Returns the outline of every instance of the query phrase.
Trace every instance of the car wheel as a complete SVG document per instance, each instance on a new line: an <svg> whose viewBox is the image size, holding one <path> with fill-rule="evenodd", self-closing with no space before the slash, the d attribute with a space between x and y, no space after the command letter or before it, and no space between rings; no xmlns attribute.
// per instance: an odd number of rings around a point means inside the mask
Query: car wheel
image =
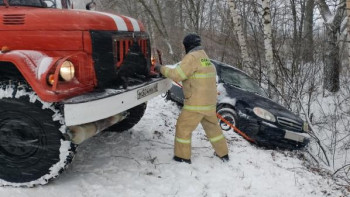
<svg viewBox="0 0 350 197"><path fill-rule="evenodd" d="M32 187L36 185L43 185L55 178L60 174L73 159L75 148L71 142L64 139L65 127L63 123L63 118L59 111L52 104L41 101L35 93L29 89L26 84L20 86L17 82L14 86L6 82L0 84L0 185L8 185L18 187Z"/></svg>
<svg viewBox="0 0 350 197"><path fill-rule="evenodd" d="M220 109L216 112L218 113L226 120L230 123L235 126L237 126L237 115L235 111L233 109L226 106L219 108ZM227 131L232 130L232 128L227 124L223 121L219 119L219 124L222 130Z"/></svg>
<svg viewBox="0 0 350 197"><path fill-rule="evenodd" d="M106 131L115 132L122 132L126 130L130 129L140 121L143 116L147 106L147 103L144 103L128 110L125 119L120 122L113 125L107 129L106 130Z"/></svg>

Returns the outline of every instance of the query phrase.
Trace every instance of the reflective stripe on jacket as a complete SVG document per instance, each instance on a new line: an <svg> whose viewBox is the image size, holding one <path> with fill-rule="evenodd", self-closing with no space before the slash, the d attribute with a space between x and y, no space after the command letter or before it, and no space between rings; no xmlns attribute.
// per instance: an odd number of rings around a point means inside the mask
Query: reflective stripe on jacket
<svg viewBox="0 0 350 197"><path fill-rule="evenodd" d="M176 68L161 67L161 73L165 76L177 82L182 81L183 87L183 91L185 99L184 102L184 109L186 110L200 112L206 114L210 114L216 111L217 92L216 85L216 70L214 66L210 61L204 50L194 50L186 55L181 62Z"/></svg>

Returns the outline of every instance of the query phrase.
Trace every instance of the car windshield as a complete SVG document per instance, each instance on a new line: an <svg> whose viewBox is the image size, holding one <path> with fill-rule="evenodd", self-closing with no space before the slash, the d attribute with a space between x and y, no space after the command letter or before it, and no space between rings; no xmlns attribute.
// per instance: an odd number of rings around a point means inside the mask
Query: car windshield
<svg viewBox="0 0 350 197"><path fill-rule="evenodd" d="M246 75L232 68L224 66L222 66L221 69L221 79L224 83L229 84L247 91L251 92L256 93L262 96L267 97L266 93L264 91L261 87L259 87L257 83L252 79Z"/></svg>
<svg viewBox="0 0 350 197"><path fill-rule="evenodd" d="M40 7L44 7L44 5L42 1L40 0L8 0L9 5L12 6L27 6ZM5 5L4 2L4 0L0 0L0 5Z"/></svg>

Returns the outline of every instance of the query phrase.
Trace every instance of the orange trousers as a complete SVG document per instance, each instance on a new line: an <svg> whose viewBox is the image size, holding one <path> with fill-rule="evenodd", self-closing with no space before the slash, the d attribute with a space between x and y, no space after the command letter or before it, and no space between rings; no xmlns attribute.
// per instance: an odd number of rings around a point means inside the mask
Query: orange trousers
<svg viewBox="0 0 350 197"><path fill-rule="evenodd" d="M191 140L192 132L195 130L199 123L201 123L209 140L211 143L217 155L220 157L224 156L228 154L228 149L226 140L219 125L218 126L218 121L215 112L211 116L204 115L198 112L194 112L185 110L182 110L181 114L180 114L176 124L175 145L175 156L185 159L191 159Z"/></svg>

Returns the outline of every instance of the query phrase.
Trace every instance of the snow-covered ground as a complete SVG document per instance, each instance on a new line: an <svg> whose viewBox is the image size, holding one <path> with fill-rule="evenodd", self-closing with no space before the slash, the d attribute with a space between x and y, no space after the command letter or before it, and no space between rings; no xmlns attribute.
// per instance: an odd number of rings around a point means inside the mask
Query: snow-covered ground
<svg viewBox="0 0 350 197"><path fill-rule="evenodd" d="M133 196L137 197L148 196L155 197L159 196L224 197L240 196L245 197L255 196L272 197L333 196L331 197L343 196L332 180L309 170L297 156L301 154L285 151L266 150L253 146L233 132L224 133L228 140L230 152L230 162L224 163L213 155L213 150L207 140L201 127L194 131L192 139L192 164L178 163L172 160L173 154L173 142L176 118L181 110L171 101L166 102L160 96L148 102L148 107L144 117L134 128L123 133L104 132L82 144L78 149L75 159L68 169L57 179L47 185L33 188L22 188L0 187L0 197L35 197L39 196L62 197L98 197Z"/></svg>

